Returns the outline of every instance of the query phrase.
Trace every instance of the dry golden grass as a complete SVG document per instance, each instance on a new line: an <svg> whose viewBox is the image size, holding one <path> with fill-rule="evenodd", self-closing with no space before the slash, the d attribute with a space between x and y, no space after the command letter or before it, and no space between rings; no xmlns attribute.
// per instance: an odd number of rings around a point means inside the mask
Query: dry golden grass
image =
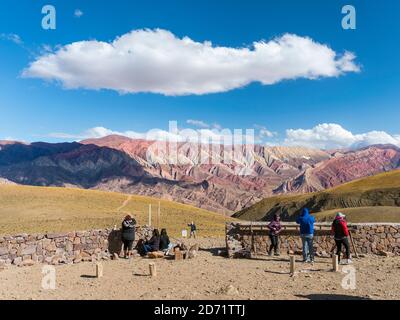
<svg viewBox="0 0 400 320"><path fill-rule="evenodd" d="M166 228L172 236L178 236L193 219L197 224L199 236L223 236L225 229L225 222L233 219L216 213L175 202L140 196L129 196L125 194L110 192L65 188L43 187L0 185L0 234L31 233L58 232L77 230L97 229L107 227L119 226L126 213L132 213L139 224L148 224L148 217L149 205L152 204L152 225L162 228ZM160 222L157 221L158 203L160 203Z"/></svg>
<svg viewBox="0 0 400 320"><path fill-rule="evenodd" d="M400 223L400 207L393 207L384 206L380 207L367 207L347 208L331 210L315 213L314 215L317 220L322 222L329 221L333 220L337 212L341 212L345 214L348 222L358 223L367 221L372 223L385 222L389 222Z"/></svg>
<svg viewBox="0 0 400 320"><path fill-rule="evenodd" d="M264 218L267 212L274 208L278 207L285 208L292 216L292 212L298 210L298 206L305 206L307 203L320 201L326 204L332 203L332 207L345 202L356 202L361 199L364 194L369 193L374 194L379 198L384 198L384 195L400 190L400 170L395 170L389 172L380 174L373 176L360 179L333 188L318 192L302 194L288 195L282 195L266 198L250 207L238 212L233 215L234 217L246 220L260 220ZM372 205L370 204L358 205L358 207L364 207ZM384 215L382 219L393 216ZM368 213L364 219L369 219ZM388 206L388 204L382 204L382 206Z"/></svg>
<svg viewBox="0 0 400 320"><path fill-rule="evenodd" d="M341 193L360 192L364 192L373 190L378 189L385 189L400 188L400 170L391 171L368 177L352 181L339 186L328 190L331 193Z"/></svg>

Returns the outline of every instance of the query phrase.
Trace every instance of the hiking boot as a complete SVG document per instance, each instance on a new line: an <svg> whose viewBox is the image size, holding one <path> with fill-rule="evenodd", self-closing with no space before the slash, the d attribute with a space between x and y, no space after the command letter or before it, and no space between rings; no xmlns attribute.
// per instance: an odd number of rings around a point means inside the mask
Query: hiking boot
<svg viewBox="0 0 400 320"><path fill-rule="evenodd" d="M280 253L276 252L275 251L274 256L280 256Z"/></svg>

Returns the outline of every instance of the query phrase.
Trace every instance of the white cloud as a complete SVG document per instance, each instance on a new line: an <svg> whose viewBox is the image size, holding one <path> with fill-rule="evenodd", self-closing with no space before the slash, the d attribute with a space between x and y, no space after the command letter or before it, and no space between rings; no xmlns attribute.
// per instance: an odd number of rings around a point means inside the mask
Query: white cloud
<svg viewBox="0 0 400 320"><path fill-rule="evenodd" d="M79 9L76 9L74 12L74 16L77 18L81 18L79 17L83 16L84 13Z"/></svg>
<svg viewBox="0 0 400 320"><path fill-rule="evenodd" d="M199 120L190 119L185 122L188 124L195 127L205 129L212 129L221 130L223 129L221 125L217 123L214 123L210 124L200 120Z"/></svg>
<svg viewBox="0 0 400 320"><path fill-rule="evenodd" d="M259 135L260 139L265 138L272 138L278 134L275 132L273 132L267 129L265 126L255 124L254 127L259 130Z"/></svg>
<svg viewBox="0 0 400 320"><path fill-rule="evenodd" d="M110 42L92 40L75 42L64 46L51 53L40 56L23 71L22 76L60 82L65 88L72 89L83 88L96 90L109 89L124 93L148 92L174 96L194 94L198 95L210 93L223 92L242 87L254 82L258 82L264 85L271 85L283 80L300 78L315 79L326 77L336 77L348 72L358 72L359 68L352 53L338 54L326 45L318 43L310 38L287 34L269 41L254 42L252 46L240 48L214 46L208 41L201 43L187 37L179 38L168 31L159 29L153 30L134 30Z"/></svg>
<svg viewBox="0 0 400 320"><path fill-rule="evenodd" d="M391 135L383 131L371 131L366 133L354 134L338 124L330 123L323 123L325 124L320 124L311 129L292 129L286 130L286 138L284 142L285 145L299 145L323 149L350 148L361 147L376 144L392 144L400 147L400 135Z"/></svg>
<svg viewBox="0 0 400 320"><path fill-rule="evenodd" d="M16 34L12 33L8 34L3 33L1 34L0 35L0 39L5 40L11 41L18 45L23 45L23 42L20 36Z"/></svg>
<svg viewBox="0 0 400 320"><path fill-rule="evenodd" d="M195 126L201 128L208 128L211 126L203 121L199 120L196 120L190 119L186 121L187 124Z"/></svg>
<svg viewBox="0 0 400 320"><path fill-rule="evenodd" d="M251 130L242 132L235 135L234 130L224 129L192 129L186 128L178 129L174 122L171 122L169 130L153 129L147 132L125 131L116 131L103 127L95 127L87 130L79 134L59 133L51 133L49 136L56 139L73 140L80 140L96 138L101 138L110 135L119 135L128 137L134 139L138 139L164 141L168 140L180 142L223 143L225 138L237 144L248 143L246 144L260 143L271 146L277 145L300 146L322 149L351 148L358 148L370 145L379 144L391 144L400 147L400 135L391 135L383 131L371 131L366 133L354 134L338 124L328 123L320 124L310 129L290 129L286 130L286 136L284 140L269 141L265 142L262 138L272 138L277 136L277 132L271 132L263 135L259 133L256 136ZM257 126L259 129L265 127Z"/></svg>
<svg viewBox="0 0 400 320"><path fill-rule="evenodd" d="M191 129L187 128L179 129L171 122L169 131L158 129L153 129L143 133L132 131L116 131L103 127L95 127L78 134L74 134L59 132L49 133L49 137L58 139L79 141L80 140L101 138L111 135L118 135L127 137L133 139L138 139L162 141L168 141L202 143L206 144L211 143L219 144L225 142L229 144L233 143L238 144L247 143L254 144L254 136L249 132L245 131L239 134L236 134L232 131L228 129L224 129L220 130L216 129Z"/></svg>

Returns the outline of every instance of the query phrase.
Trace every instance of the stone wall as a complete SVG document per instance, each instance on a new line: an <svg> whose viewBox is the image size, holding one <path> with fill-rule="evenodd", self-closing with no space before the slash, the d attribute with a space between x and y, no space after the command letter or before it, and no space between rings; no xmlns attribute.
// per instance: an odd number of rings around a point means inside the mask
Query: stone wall
<svg viewBox="0 0 400 320"><path fill-rule="evenodd" d="M104 259L109 259L115 253L119 254L122 246L121 239L121 234L119 230L109 229L102 230L80 231L64 233L53 233L29 235L27 234L22 234L11 236L0 236L0 264L30 265L36 263L56 264L65 263L77 263L83 261L94 261ZM136 227L136 241L150 236L152 229L146 226Z"/></svg>
<svg viewBox="0 0 400 320"><path fill-rule="evenodd" d="M358 254L400 255L400 224L390 223L359 223L357 224L348 224ZM235 222L226 224L226 245L229 258L251 257L254 254L266 254L270 241L268 235L267 222ZM282 223L284 229L280 236L280 253L301 254L301 240L295 223ZM317 256L329 256L332 248L334 245L334 241L329 231L330 227L330 223L316 223L315 227L314 248ZM350 245L352 253L354 252L353 247Z"/></svg>

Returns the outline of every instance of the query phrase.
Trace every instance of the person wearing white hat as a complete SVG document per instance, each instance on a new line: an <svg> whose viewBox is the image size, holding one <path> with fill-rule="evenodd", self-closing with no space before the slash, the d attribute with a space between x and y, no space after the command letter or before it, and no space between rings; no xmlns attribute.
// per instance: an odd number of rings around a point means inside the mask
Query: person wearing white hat
<svg viewBox="0 0 400 320"><path fill-rule="evenodd" d="M345 259L342 264L348 264L352 263L350 255L349 232L345 218L346 217L342 212L338 212L333 222L331 231L334 236L334 238L336 245L338 258L340 263L340 261L342 246L346 247L345 248Z"/></svg>

